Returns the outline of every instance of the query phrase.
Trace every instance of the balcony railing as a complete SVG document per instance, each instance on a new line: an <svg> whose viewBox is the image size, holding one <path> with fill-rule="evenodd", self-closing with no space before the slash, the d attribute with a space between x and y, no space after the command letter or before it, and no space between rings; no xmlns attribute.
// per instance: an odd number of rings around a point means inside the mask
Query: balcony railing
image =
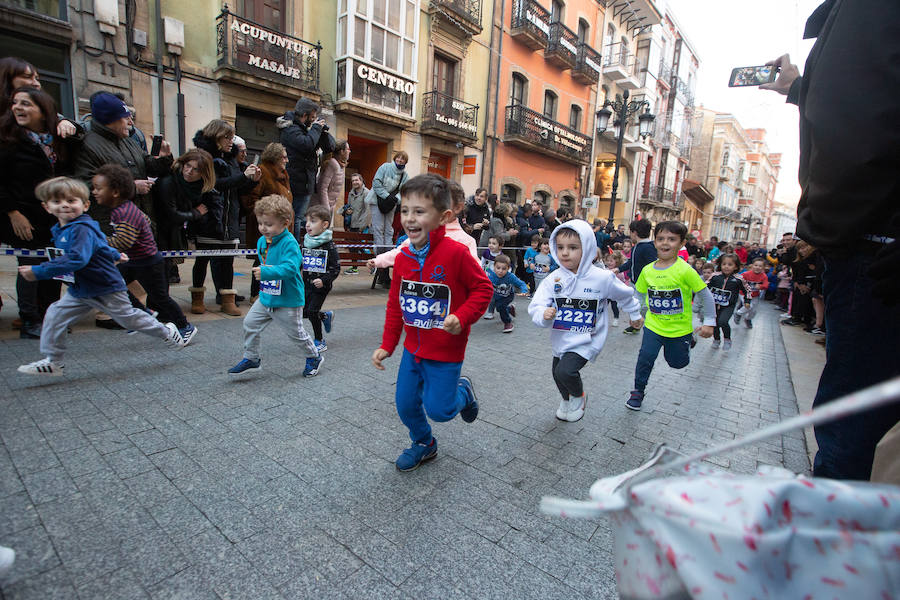
<svg viewBox="0 0 900 600"><path fill-rule="evenodd" d="M552 64L563 69L572 68L576 66L578 38L576 33L571 30L558 21L551 24L548 39L548 45L544 52L545 59Z"/></svg>
<svg viewBox="0 0 900 600"><path fill-rule="evenodd" d="M586 85L591 85L597 83L602 73L602 56L587 43L583 42L578 44L578 49L575 68L572 71L572 76L578 81Z"/></svg>
<svg viewBox="0 0 900 600"><path fill-rule="evenodd" d="M671 79L673 87L676 89L676 96L687 106L694 106L694 101L693 94L688 84L688 82L674 74Z"/></svg>
<svg viewBox="0 0 900 600"><path fill-rule="evenodd" d="M659 71L658 80L667 88L671 88L671 81L673 73L672 67L665 62L665 59L661 59L659 67Z"/></svg>
<svg viewBox="0 0 900 600"><path fill-rule="evenodd" d="M716 218L729 219L727 220L737 221L741 219L741 212L723 205L716 205L714 211L714 215Z"/></svg>
<svg viewBox="0 0 900 600"><path fill-rule="evenodd" d="M646 195L641 196L647 201L662 205L675 205L675 199L673 190L657 185L651 185Z"/></svg>
<svg viewBox="0 0 900 600"><path fill-rule="evenodd" d="M482 0L431 0L431 6L436 9L444 11L452 18L458 20L458 25L469 34L479 34L482 30Z"/></svg>
<svg viewBox="0 0 900 600"><path fill-rule="evenodd" d="M319 90L319 57L322 47L264 26L236 15L223 8L217 19L217 77L227 78L228 69L295 88Z"/></svg>
<svg viewBox="0 0 900 600"><path fill-rule="evenodd" d="M473 140L477 137L477 122L479 106L470 104L448 95L437 91L432 91L423 94L422 122L421 126L422 130L433 130L454 138Z"/></svg>
<svg viewBox="0 0 900 600"><path fill-rule="evenodd" d="M520 104L506 106L506 123L504 141L516 145L549 152L565 161L580 164L586 164L590 162L592 138L558 122L548 119L543 115Z"/></svg>
<svg viewBox="0 0 900 600"><path fill-rule="evenodd" d="M546 48L548 43L550 31L550 12L535 0L514 0L512 7L511 27L510 35L532 49Z"/></svg>
<svg viewBox="0 0 900 600"><path fill-rule="evenodd" d="M627 78L633 76L634 71L635 57L630 52L629 48L620 42L618 43L610 44L604 47L603 60L604 73L608 75L614 80Z"/></svg>

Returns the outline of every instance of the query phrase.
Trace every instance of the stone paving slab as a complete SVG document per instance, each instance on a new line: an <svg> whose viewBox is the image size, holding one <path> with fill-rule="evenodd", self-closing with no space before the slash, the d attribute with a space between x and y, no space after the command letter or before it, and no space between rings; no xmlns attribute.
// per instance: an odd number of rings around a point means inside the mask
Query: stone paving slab
<svg viewBox="0 0 900 600"><path fill-rule="evenodd" d="M15 374L15 366L38 358L36 341L0 340L0 542L18 550L16 566L0 584L5 599L97 598L206 599L257 598L615 598L611 530L605 521L560 520L541 515L537 505L544 494L583 498L595 479L636 467L660 441L686 453L721 442L798 413L776 312L764 305L752 331L736 326L734 350L725 354L701 339L688 368L675 372L659 360L641 413L625 409L640 338L612 329L604 352L583 371L590 401L585 419L571 425L554 419L558 398L550 373L549 335L522 318L513 334L501 335L499 320L479 322L473 329L464 372L474 377L481 405L480 418L470 426L458 420L433 426L440 445L438 458L412 473L397 473L392 461L409 442L392 402L399 355L388 359L384 374L372 368L368 359L379 342L384 306L339 309L321 376L303 379L303 363L276 325L264 333L262 370L236 379L224 373L241 355L241 319L215 318L202 323L194 345L178 353L147 337L82 327L71 338L65 378L42 380ZM761 462L808 472L803 432L794 433L711 461L735 472L753 472ZM525 315L526 299L517 298L520 313Z"/></svg>

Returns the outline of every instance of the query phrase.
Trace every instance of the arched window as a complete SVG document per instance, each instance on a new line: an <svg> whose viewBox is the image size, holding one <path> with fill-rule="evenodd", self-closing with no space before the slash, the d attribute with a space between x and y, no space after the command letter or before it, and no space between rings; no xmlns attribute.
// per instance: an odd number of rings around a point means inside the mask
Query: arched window
<svg viewBox="0 0 900 600"><path fill-rule="evenodd" d="M577 131L581 131L582 112L582 108L580 106L573 104L570 108L570 116L569 127Z"/></svg>
<svg viewBox="0 0 900 600"><path fill-rule="evenodd" d="M616 35L616 30L615 26L611 24L608 24L606 37L604 41L604 56L612 49L610 47L615 43Z"/></svg>
<svg viewBox="0 0 900 600"><path fill-rule="evenodd" d="M590 43L589 32L590 30L590 26L586 20L581 17L578 22L577 34L579 43Z"/></svg>
<svg viewBox="0 0 900 600"><path fill-rule="evenodd" d="M559 0L553 0L551 4L551 16L550 23L563 21L564 17L564 4Z"/></svg>
<svg viewBox="0 0 900 600"><path fill-rule="evenodd" d="M539 190L534 192L534 199L539 201L544 208L550 207L551 196L547 191Z"/></svg>
<svg viewBox="0 0 900 600"><path fill-rule="evenodd" d="M546 90L544 96L543 114L547 119L556 120L558 98L556 94L550 90Z"/></svg>
<svg viewBox="0 0 900 600"><path fill-rule="evenodd" d="M518 204L520 196L520 190L516 186L509 184L504 184L501 189L501 201L510 203L514 204Z"/></svg>
<svg viewBox="0 0 900 600"><path fill-rule="evenodd" d="M527 79L519 73L512 73L511 91L510 104L515 105L527 105Z"/></svg>

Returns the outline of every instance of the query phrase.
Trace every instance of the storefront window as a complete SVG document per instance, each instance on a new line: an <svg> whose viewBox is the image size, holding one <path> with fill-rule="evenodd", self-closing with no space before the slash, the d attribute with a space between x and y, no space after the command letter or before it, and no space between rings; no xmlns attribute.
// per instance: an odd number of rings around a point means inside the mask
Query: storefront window
<svg viewBox="0 0 900 600"><path fill-rule="evenodd" d="M65 0L2 0L0 4L9 5L21 9L63 20L67 20L66 9L66 4Z"/></svg>

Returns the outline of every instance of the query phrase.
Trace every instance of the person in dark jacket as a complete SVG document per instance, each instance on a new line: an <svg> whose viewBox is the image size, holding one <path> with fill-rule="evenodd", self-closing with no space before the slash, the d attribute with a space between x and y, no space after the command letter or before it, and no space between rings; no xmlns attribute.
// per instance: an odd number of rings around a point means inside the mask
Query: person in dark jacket
<svg viewBox="0 0 900 600"><path fill-rule="evenodd" d="M292 202L295 215L294 234L298 241L303 239L306 212L312 195L315 191L315 187L318 169L318 160L317 151L321 149L323 153L333 152L335 148L335 140L328 132L328 127L324 119L318 118L319 108L318 104L309 98L301 98L297 101L294 112L289 111L277 119L276 124L280 131L280 143L287 149L288 163L287 169L293 198Z"/></svg>
<svg viewBox="0 0 900 600"><path fill-rule="evenodd" d="M310 320L314 334L314 343L320 353L328 349L324 338L323 331L330 333L334 318L334 311L322 311L323 304L332 287L333 283L340 273L339 255L332 238L333 233L331 227L332 211L321 205L314 205L308 209L306 228L302 244L303 262L303 277L305 292L304 316Z"/></svg>
<svg viewBox="0 0 900 600"><path fill-rule="evenodd" d="M194 239L199 235L215 237L221 236L224 207L221 196L215 188L215 174L212 156L206 151L194 148L187 151L175 161L171 173L159 179L154 186L153 191L158 222L158 247L162 250L188 250L188 239ZM167 258L169 273L177 273L176 259ZM210 223L214 224L210 232ZM202 297L199 306L202 307Z"/></svg>
<svg viewBox="0 0 900 600"><path fill-rule="evenodd" d="M786 54L771 63L782 69L775 82L760 87L777 91L799 106L800 138L798 236L820 250L825 264L823 283L827 337L826 361L813 406L821 406L848 394L900 375L897 345L900 334L900 277L900 139L900 104L897 100L897 83L900 78L900 36L896 35L900 16L900 3L892 0L826 0L810 15L803 38L817 38L808 56L802 78ZM877 443L900 419L900 402L882 408L853 415L814 428L819 448L813 466L814 476L840 479L868 480Z"/></svg>
<svg viewBox="0 0 900 600"><path fill-rule="evenodd" d="M13 91L10 110L0 117L0 185L0 242L19 248L42 249L51 245L51 227L57 222L41 205L34 192L35 187L45 180L70 172L71 159L83 140L83 130L62 140L57 134L57 113L52 97L37 88L24 87ZM31 282L18 275L16 282L17 298L21 322L20 338L40 339L41 323L48 306L59 298L61 281L51 279ZM44 259L32 257L17 257L19 266L40 264Z"/></svg>
<svg viewBox="0 0 900 600"><path fill-rule="evenodd" d="M486 188L478 188L475 193L472 203L466 206L464 221L467 225L463 228L477 241L481 240L483 231L487 229L490 225L491 211L487 202L488 196Z"/></svg>
<svg viewBox="0 0 900 600"><path fill-rule="evenodd" d="M636 282L642 270L649 264L657 260L657 251L654 244L650 238L652 225L648 219L633 220L629 225L630 237L634 245L630 258L618 268L619 272L627 273L630 281ZM628 325L622 332L628 334L636 334L638 330Z"/></svg>
<svg viewBox="0 0 900 600"><path fill-rule="evenodd" d="M535 225L541 225L543 221L542 217L538 216L541 222L539 224L534 218L533 211L533 207L531 203L526 202L518 211L516 217L516 225L518 232L517 245L522 248L528 248L531 244L531 240L534 235L544 236L544 228ZM517 263L516 274L520 279L524 279L526 275L524 260L525 250L517 250Z"/></svg>
<svg viewBox="0 0 900 600"><path fill-rule="evenodd" d="M250 165L242 172L236 158L237 150L234 145L235 130L232 125L220 119L214 119L194 135L193 141L196 147L206 151L212 156L216 179L215 188L221 194L223 202L222 223L214 223L209 219L209 225L217 228L197 235L196 249L237 249L240 242L239 237L240 196L256 185L262 175L257 165ZM201 299L205 289L206 269L209 264L217 294L216 303L221 305L222 312L238 317L241 313L236 304L242 299L233 288L233 256L212 257L196 257L192 275L192 298L197 294Z"/></svg>

